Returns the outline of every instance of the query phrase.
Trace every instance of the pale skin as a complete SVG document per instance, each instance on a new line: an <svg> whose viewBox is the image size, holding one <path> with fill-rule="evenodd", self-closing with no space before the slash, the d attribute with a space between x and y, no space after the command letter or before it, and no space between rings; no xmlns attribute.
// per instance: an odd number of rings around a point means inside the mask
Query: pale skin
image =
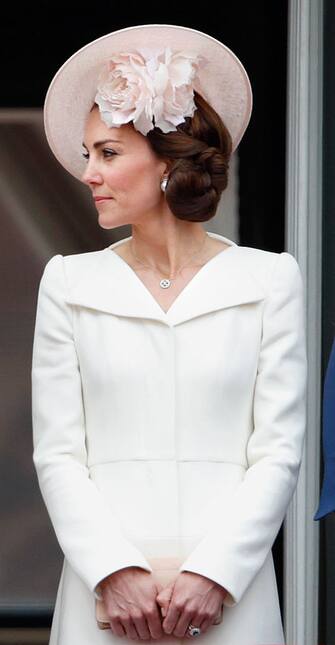
<svg viewBox="0 0 335 645"><path fill-rule="evenodd" d="M123 225L131 225L133 250L140 260L151 268L144 268L132 255L128 243L123 243L115 250L136 272L163 310L167 311L175 299L201 267L216 254L229 246L207 236L201 223L184 221L176 218L169 208L160 186L161 180L169 174L169 162L159 158L152 150L147 139L129 124L116 128L109 128L101 121L99 110L95 107L87 118L84 136L84 152L89 157L81 180L90 188L93 197L106 197L105 201L95 201L101 228L110 229ZM139 567L125 567L108 576L99 584L109 618L112 632L119 636L135 640L161 639L167 634L182 638L190 638L186 630L190 623L201 628L202 636L212 626L220 610L227 591L222 586L200 574L186 571L179 573L174 582L164 588L156 584L151 573ZM184 264L186 265L167 290L159 286L160 277L172 275Z"/></svg>

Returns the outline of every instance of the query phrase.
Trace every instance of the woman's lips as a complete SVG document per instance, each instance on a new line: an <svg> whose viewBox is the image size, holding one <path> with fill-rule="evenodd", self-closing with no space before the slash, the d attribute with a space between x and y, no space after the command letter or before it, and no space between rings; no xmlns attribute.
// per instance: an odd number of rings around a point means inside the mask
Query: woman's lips
<svg viewBox="0 0 335 645"><path fill-rule="evenodd" d="M113 199L114 198L108 197L94 197L94 201L97 202L95 203L105 201Z"/></svg>

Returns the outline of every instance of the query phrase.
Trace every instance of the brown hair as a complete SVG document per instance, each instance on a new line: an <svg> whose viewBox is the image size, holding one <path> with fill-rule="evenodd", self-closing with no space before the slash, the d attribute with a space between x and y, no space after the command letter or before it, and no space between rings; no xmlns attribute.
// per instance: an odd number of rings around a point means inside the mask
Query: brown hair
<svg viewBox="0 0 335 645"><path fill-rule="evenodd" d="M229 162L232 150L232 141L229 132L218 114L198 92L194 91L194 101L197 108L194 113L193 117L186 117L184 122L177 126L177 130L164 134L160 129L156 128L148 132L146 136L154 151L158 156L166 160L170 168L165 194L168 205L174 215L180 219L195 222L207 221L215 215L221 194L227 185Z"/></svg>

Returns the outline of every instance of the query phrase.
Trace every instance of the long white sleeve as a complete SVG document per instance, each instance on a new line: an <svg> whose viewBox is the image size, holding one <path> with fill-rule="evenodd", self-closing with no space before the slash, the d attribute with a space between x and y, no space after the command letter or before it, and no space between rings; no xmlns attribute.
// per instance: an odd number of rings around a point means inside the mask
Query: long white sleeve
<svg viewBox="0 0 335 645"><path fill-rule="evenodd" d="M284 252L278 255L264 305L262 337L253 403L253 431L247 445L248 468L242 481L231 499L228 511L223 514L217 508L217 516L207 533L180 567L180 571L190 571L201 574L217 582L229 591L224 604L231 606L239 602L248 587L262 566L281 525L296 485L301 461L305 428L307 364L305 341L305 320L302 276L297 262L291 254Z"/></svg>
<svg viewBox="0 0 335 645"><path fill-rule="evenodd" d="M82 394L80 370L73 335L71 307L64 302L66 287L62 255L56 254L46 265L39 285L32 363L32 412L34 451L33 457L42 494L60 545L68 562L90 589L95 593L97 584L105 577L115 571L128 566L139 566L149 571L153 570L139 550L124 537L113 514L89 475L85 439L85 417Z"/></svg>

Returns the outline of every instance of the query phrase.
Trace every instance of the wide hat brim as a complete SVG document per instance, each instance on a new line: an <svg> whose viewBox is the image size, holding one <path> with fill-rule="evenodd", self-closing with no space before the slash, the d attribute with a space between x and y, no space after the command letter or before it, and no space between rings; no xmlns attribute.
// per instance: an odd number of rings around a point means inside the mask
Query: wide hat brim
<svg viewBox="0 0 335 645"><path fill-rule="evenodd" d="M235 54L222 43L209 35L191 28L173 25L149 24L125 28L107 34L89 43L77 51L63 64L54 77L48 89L44 105L44 125L47 139L52 151L64 168L80 180L85 168L85 161L82 155L85 121L94 101L97 89L97 79L102 68L112 55L121 51L127 51L141 47L159 48L168 46L173 50L194 51L207 59L208 63L199 73L198 90L222 118L231 135L234 151L242 138L250 119L252 108L252 91L248 76L242 64Z"/></svg>

